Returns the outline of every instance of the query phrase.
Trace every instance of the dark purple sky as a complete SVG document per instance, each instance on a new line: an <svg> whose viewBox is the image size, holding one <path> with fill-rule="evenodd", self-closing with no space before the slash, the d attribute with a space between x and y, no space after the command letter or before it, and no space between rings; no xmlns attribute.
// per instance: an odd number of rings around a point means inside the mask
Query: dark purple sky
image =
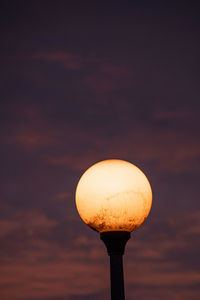
<svg viewBox="0 0 200 300"><path fill-rule="evenodd" d="M2 1L0 14L1 48L0 88L1 104L1 142L0 249L0 300L94 300L109 299L109 263L104 246L97 233L91 231L80 219L76 210L74 196L76 186L82 173L95 162L109 158L120 158L131 162L143 170L151 183L154 195L152 211L144 225L133 234L124 258L126 294L126 299L155 300L200 300L200 203L199 199L200 165L200 120L200 6L194 1L141 1L16 1Z"/></svg>

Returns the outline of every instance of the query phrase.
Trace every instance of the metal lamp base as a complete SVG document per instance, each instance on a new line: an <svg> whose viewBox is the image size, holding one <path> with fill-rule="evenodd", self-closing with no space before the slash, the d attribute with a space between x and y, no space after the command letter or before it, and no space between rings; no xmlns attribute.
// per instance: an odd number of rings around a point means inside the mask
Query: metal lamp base
<svg viewBox="0 0 200 300"><path fill-rule="evenodd" d="M111 300L124 300L125 298L124 287L123 264L123 256L125 248L125 246L130 237L130 232L122 231L111 231L109 232L104 232L100 234L100 238L104 243L107 249L108 254L110 257L110 269L111 291Z"/></svg>
<svg viewBox="0 0 200 300"><path fill-rule="evenodd" d="M104 243L107 249L108 255L123 255L125 250L125 246L127 242L130 238L130 232L124 231L110 231L108 232L104 232L100 234L100 237L101 239Z"/></svg>

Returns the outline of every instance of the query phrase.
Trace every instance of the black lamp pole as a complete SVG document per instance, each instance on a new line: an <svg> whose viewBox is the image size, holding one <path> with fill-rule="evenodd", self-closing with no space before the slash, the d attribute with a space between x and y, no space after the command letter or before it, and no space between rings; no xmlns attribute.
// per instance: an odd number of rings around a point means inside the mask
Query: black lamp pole
<svg viewBox="0 0 200 300"><path fill-rule="evenodd" d="M108 254L110 257L110 270L111 290L111 300L125 300L124 286L123 265L123 256L125 248L125 246L130 237L130 232L122 231L111 231L107 232L104 232L100 234L100 238L104 243L107 249Z"/></svg>

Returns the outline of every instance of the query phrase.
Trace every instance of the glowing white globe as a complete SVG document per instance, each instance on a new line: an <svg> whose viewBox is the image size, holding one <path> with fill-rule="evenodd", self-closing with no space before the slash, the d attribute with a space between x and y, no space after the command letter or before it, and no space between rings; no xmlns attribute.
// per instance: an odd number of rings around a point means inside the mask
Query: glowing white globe
<svg viewBox="0 0 200 300"><path fill-rule="evenodd" d="M112 159L99 162L90 167L81 177L78 183L76 191L76 205L80 216L87 225L99 232L114 231L126 231L131 232L141 225L147 217L150 211L152 203L152 191L148 180L142 171L132 164L126 161L116 159Z"/></svg>

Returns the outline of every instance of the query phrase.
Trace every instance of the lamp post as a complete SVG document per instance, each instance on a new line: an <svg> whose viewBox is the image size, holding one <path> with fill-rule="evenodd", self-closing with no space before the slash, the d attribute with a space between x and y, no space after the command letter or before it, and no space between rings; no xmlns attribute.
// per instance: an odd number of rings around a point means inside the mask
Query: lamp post
<svg viewBox="0 0 200 300"><path fill-rule="evenodd" d="M115 159L110 159L95 164L86 171L79 180L76 191L76 205L80 216L87 225L96 231L100 233L100 237L106 246L110 261L111 295L111 300L124 300L123 260L122 257L124 253L125 246L130 237L130 233L141 225L147 217L150 211L152 203L152 192L151 187L144 173L138 168L132 164L126 161Z"/></svg>

